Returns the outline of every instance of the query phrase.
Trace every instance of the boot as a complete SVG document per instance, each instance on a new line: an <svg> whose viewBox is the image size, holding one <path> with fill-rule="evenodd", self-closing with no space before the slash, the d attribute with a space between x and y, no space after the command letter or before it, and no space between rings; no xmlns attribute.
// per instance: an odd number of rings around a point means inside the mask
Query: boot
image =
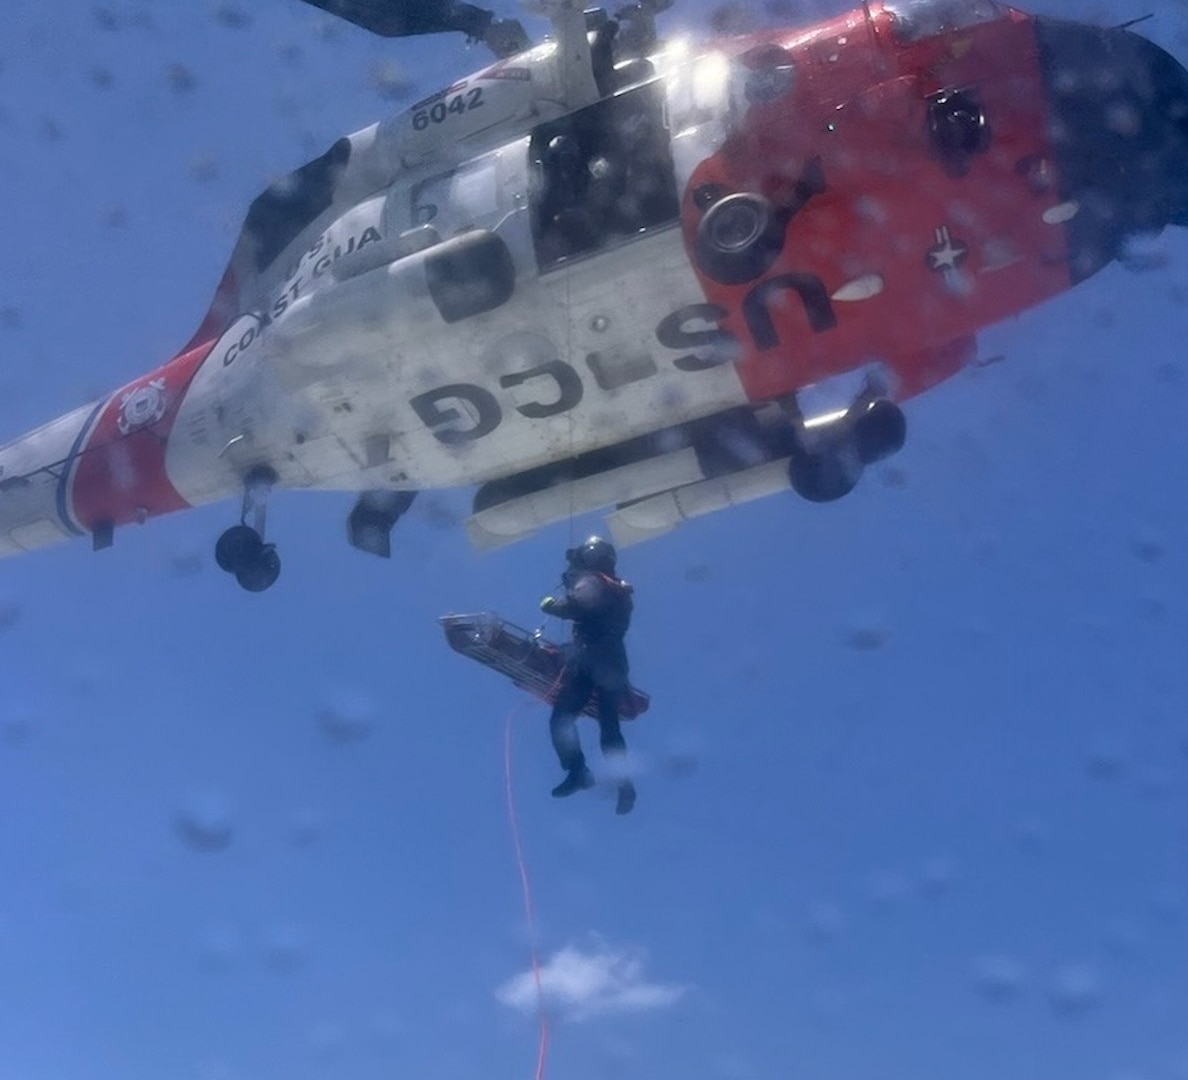
<svg viewBox="0 0 1188 1080"><path fill-rule="evenodd" d="M552 789L551 795L556 798L564 798L591 787L595 784L594 778L587 766L583 763L569 770L564 780Z"/></svg>
<svg viewBox="0 0 1188 1080"><path fill-rule="evenodd" d="M615 811L617 815L624 815L630 813L636 802L636 789L631 780L624 780L619 784Z"/></svg>

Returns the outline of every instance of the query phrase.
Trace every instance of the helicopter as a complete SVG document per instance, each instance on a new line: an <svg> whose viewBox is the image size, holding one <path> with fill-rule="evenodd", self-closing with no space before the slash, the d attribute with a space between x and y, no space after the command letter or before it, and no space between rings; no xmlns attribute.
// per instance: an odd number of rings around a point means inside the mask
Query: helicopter
<svg viewBox="0 0 1188 1080"><path fill-rule="evenodd" d="M977 332L1066 291L1121 257L1132 238L1188 223L1188 73L1173 57L1131 30L1033 16L994 0L872 0L819 23L708 40L661 39L657 22L672 0L639 0L613 13L567 0L537 0L553 33L532 45L518 21L450 0L304 0L388 38L454 30L490 47L494 62L333 145L255 199L208 312L186 347L156 370L0 448L0 554L9 555L88 535L96 551L111 546L117 529L180 509L240 497L241 515L214 544L217 564L252 593L276 583L281 560L265 529L268 498L276 487L357 492L345 529L352 546L390 557L392 530L421 490L475 488L467 534L481 551L511 543L577 513L604 511L614 540L624 546L663 535L691 518L788 490L813 503L839 499L907 440L903 404L978 360Z"/></svg>

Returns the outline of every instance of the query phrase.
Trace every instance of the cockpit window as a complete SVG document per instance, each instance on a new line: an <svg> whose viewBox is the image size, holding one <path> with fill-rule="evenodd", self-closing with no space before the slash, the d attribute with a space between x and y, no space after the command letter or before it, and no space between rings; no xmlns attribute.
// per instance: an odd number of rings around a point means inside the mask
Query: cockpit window
<svg viewBox="0 0 1188 1080"><path fill-rule="evenodd" d="M999 20L1005 16L1007 10L995 0L886 0L884 8L891 15L893 35L900 45L911 44L935 35L962 29L979 24Z"/></svg>

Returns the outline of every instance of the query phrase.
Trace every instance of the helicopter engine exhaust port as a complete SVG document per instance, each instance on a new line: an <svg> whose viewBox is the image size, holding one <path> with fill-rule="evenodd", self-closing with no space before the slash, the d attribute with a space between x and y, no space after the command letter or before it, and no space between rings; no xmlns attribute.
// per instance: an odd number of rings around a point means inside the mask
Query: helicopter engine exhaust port
<svg viewBox="0 0 1188 1080"><path fill-rule="evenodd" d="M752 281L760 277L771 268L782 249L787 218L766 197L757 194L743 192L723 196L708 208L697 229L694 249L698 266L709 277L722 284L735 285Z"/></svg>
<svg viewBox="0 0 1188 1080"><path fill-rule="evenodd" d="M867 398L857 401L842 415L814 425L799 425L788 465L791 486L797 494L809 501L821 503L835 501L853 490L867 466L888 457L902 449L906 438L906 420L902 411L896 404L886 398Z"/></svg>
<svg viewBox="0 0 1188 1080"><path fill-rule="evenodd" d="M495 309L509 300L515 291L516 275L512 256L504 240L488 230L474 230L429 249L424 258L424 271L430 295L444 321L451 324Z"/></svg>
<svg viewBox="0 0 1188 1080"><path fill-rule="evenodd" d="M250 592L263 592L272 586L279 578L281 563L274 544L266 543L264 537L267 499L277 476L268 466L251 470L246 479L240 523L229 528L220 535L215 547L215 560L220 569L234 576L241 587ZM246 523L249 515L253 517L253 524Z"/></svg>

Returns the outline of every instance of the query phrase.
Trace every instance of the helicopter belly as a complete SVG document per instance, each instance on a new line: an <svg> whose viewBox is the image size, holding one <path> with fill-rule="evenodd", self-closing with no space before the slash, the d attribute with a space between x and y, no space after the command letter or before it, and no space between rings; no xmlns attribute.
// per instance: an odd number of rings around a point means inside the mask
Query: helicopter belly
<svg viewBox="0 0 1188 1080"><path fill-rule="evenodd" d="M700 292L675 229L543 275L520 275L489 309L451 319L433 285L432 249L344 280L294 304L257 339L247 315L223 336L232 351L216 345L211 361L195 381L193 413L171 450L170 475L181 490L196 497L213 479L209 459L214 450L228 475L266 459L286 485L352 489L372 487L423 488L473 484L523 471L733 407L747 400L733 364L700 343ZM232 419L226 411L253 399L255 414Z"/></svg>
<svg viewBox="0 0 1188 1080"><path fill-rule="evenodd" d="M395 422L419 467L433 470L440 483L473 483L577 455L741 404L747 399L733 363L678 341L666 344L658 332L674 312L695 303L701 296L675 231L590 258L526 284L506 307L474 321L463 355L446 351L442 359L430 357L405 380Z"/></svg>

